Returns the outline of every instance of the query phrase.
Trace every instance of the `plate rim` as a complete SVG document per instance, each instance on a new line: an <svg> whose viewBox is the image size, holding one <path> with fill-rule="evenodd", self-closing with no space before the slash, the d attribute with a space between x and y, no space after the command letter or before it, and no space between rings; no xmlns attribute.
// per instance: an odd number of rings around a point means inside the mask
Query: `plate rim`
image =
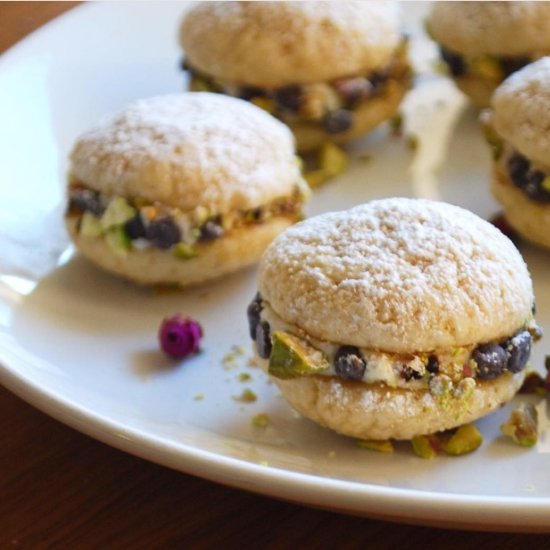
<svg viewBox="0 0 550 550"><path fill-rule="evenodd" d="M0 383L26 402L73 429L120 450L175 470L234 487L307 505L319 505L319 497L332 493L339 494L338 502L348 502L348 506L328 505L328 509L367 516L379 514L388 519L398 516L403 520L427 524L431 522L454 525L458 522L454 519L458 513L461 521L476 528L486 528L490 525L523 531L550 529L548 514L550 510L550 497L468 495L456 493L442 493L412 489L387 487L369 483L324 477L272 466L267 466L201 449L185 443L178 443L143 432L96 413L80 404L41 386L17 371L10 361L2 357L0 348ZM296 483L305 499L292 497ZM369 506L359 508L356 504L358 499ZM521 505L522 511L519 522L517 510ZM526 518L526 507L530 515Z"/></svg>

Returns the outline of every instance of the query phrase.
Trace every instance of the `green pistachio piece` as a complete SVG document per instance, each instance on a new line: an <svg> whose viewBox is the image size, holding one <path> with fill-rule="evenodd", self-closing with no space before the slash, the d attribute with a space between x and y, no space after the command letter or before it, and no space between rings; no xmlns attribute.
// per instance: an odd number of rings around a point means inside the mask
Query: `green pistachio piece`
<svg viewBox="0 0 550 550"><path fill-rule="evenodd" d="M315 170L312 170L304 173L304 178L311 188L318 187L331 178L330 174L325 171L326 170L319 169Z"/></svg>
<svg viewBox="0 0 550 550"><path fill-rule="evenodd" d="M389 440L358 440L356 445L360 448L386 453L394 451L393 443Z"/></svg>
<svg viewBox="0 0 550 550"><path fill-rule="evenodd" d="M482 444L483 438L481 434L473 424L466 424L459 427L457 431L448 439L442 441L441 447L446 454L457 456L469 453L474 451Z"/></svg>
<svg viewBox="0 0 550 550"><path fill-rule="evenodd" d="M275 112L276 108L276 102L272 99L260 96L255 96L250 99L251 103L264 110L271 114Z"/></svg>
<svg viewBox="0 0 550 550"><path fill-rule="evenodd" d="M122 225L137 215L137 210L130 205L123 197L114 197L109 203L100 220L102 228L105 230Z"/></svg>
<svg viewBox="0 0 550 550"><path fill-rule="evenodd" d="M190 82L189 87L191 91L202 92L211 92L216 90L207 80L197 76L193 76Z"/></svg>
<svg viewBox="0 0 550 550"><path fill-rule="evenodd" d="M263 428L267 426L269 422L269 418L267 414L265 413L259 413L252 418L252 423L254 426Z"/></svg>
<svg viewBox="0 0 550 550"><path fill-rule="evenodd" d="M523 403L512 412L509 418L500 428L503 434L511 438L516 443L525 447L532 447L538 442L538 415L537 411L533 405L529 403Z"/></svg>
<svg viewBox="0 0 550 550"><path fill-rule="evenodd" d="M434 436L426 436L423 435L414 437L411 441L412 448L414 453L418 456L423 458L430 459L436 457L438 453L433 440Z"/></svg>
<svg viewBox="0 0 550 550"><path fill-rule="evenodd" d="M131 240L126 232L122 226L118 225L107 230L105 234L105 241L107 245L113 253L120 255L125 255L131 248Z"/></svg>
<svg viewBox="0 0 550 550"><path fill-rule="evenodd" d="M433 40L435 40L433 33L430 27L429 21L428 20L424 20L423 26L424 28L424 30L428 37L432 39Z"/></svg>
<svg viewBox="0 0 550 550"><path fill-rule="evenodd" d="M505 75L500 62L497 58L489 56L484 56L471 59L468 64L470 72L483 78L499 82L504 79Z"/></svg>
<svg viewBox="0 0 550 550"><path fill-rule="evenodd" d="M342 149L332 142L327 142L321 147L320 158L320 168L331 177L338 175L346 170L348 163L347 155Z"/></svg>
<svg viewBox="0 0 550 550"><path fill-rule="evenodd" d="M172 249L173 255L177 258L181 260L189 260L198 256L198 252L196 250L193 246L183 242L180 242L173 246Z"/></svg>
<svg viewBox="0 0 550 550"><path fill-rule="evenodd" d="M103 233L103 229L99 219L90 212L86 211L82 216L80 223L80 234L85 237L94 238L100 237Z"/></svg>
<svg viewBox="0 0 550 550"><path fill-rule="evenodd" d="M283 379L287 379L305 375L310 375L322 372L328 369L330 365L326 356L320 351L310 346L305 342L293 335L282 331L275 331L272 335L272 350L270 355L268 373L276 377Z"/></svg>

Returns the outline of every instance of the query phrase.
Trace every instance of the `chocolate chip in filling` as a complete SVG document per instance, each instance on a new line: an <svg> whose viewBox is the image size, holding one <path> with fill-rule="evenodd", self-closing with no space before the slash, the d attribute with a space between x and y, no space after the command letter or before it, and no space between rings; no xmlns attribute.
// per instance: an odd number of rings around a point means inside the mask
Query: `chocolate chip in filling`
<svg viewBox="0 0 550 550"><path fill-rule="evenodd" d="M270 332L270 326L268 322L261 320L256 327L256 331L255 337L259 356L264 359L268 359L271 353L272 347L271 337Z"/></svg>
<svg viewBox="0 0 550 550"><path fill-rule="evenodd" d="M71 191L69 202L69 211L76 209L81 212L89 211L96 216L99 217L103 214L106 208L105 202L99 192L90 189L78 188Z"/></svg>
<svg viewBox="0 0 550 550"><path fill-rule="evenodd" d="M155 219L149 223L146 229L146 237L151 243L155 247L163 249L168 249L179 242L182 237L181 231L174 221L171 217L167 216Z"/></svg>
<svg viewBox="0 0 550 550"><path fill-rule="evenodd" d="M543 172L532 167L530 162L526 157L516 152L508 158L506 166L510 178L514 185L520 189L531 199L538 202L550 202L550 185L548 184L550 177Z"/></svg>
<svg viewBox="0 0 550 550"><path fill-rule="evenodd" d="M128 236L132 240L142 238L146 238L146 229L142 218L139 213L124 224L124 228Z"/></svg>
<svg viewBox="0 0 550 550"><path fill-rule="evenodd" d="M277 89L274 93L274 98L279 106L285 109L287 109L293 112L298 112L301 106L302 100L302 91L300 87L296 85L290 85L292 86L287 86Z"/></svg>
<svg viewBox="0 0 550 550"><path fill-rule="evenodd" d="M472 358L475 362L477 366L477 376L482 379L494 379L501 375L505 372L508 360L508 356L505 350L497 344L482 344L476 348L472 354Z"/></svg>
<svg viewBox="0 0 550 550"><path fill-rule="evenodd" d="M343 346L338 349L334 359L334 366L336 374L344 379L358 381L362 380L367 366L365 361L362 357L359 349L353 346Z"/></svg>
<svg viewBox="0 0 550 550"><path fill-rule="evenodd" d="M327 133L332 134L342 133L350 129L353 124L353 113L346 109L337 109L339 110L330 111L326 114L323 120L323 126Z"/></svg>
<svg viewBox="0 0 550 550"><path fill-rule="evenodd" d="M426 370L431 374L435 374L439 373L439 361L436 355L430 355L427 362L426 366Z"/></svg>
<svg viewBox="0 0 550 550"><path fill-rule="evenodd" d="M260 293L257 293L253 300L249 305L247 309L247 316L249 328L249 332L251 339L255 340L256 336L256 331L257 327L260 322L261 318L262 305L262 301Z"/></svg>
<svg viewBox="0 0 550 550"><path fill-rule="evenodd" d="M527 331L521 331L506 342L503 347L508 354L507 369L514 373L518 373L524 369L530 356L532 341L531 334Z"/></svg>
<svg viewBox="0 0 550 550"><path fill-rule="evenodd" d="M466 64L463 56L457 53L451 51L444 47L440 47L441 56L443 60L448 66L452 76L457 77L463 76L466 72Z"/></svg>
<svg viewBox="0 0 550 550"><path fill-rule="evenodd" d="M200 236L199 240L203 241L207 241L214 240L220 238L224 235L224 230L221 224L221 219L213 219L207 221L200 229Z"/></svg>

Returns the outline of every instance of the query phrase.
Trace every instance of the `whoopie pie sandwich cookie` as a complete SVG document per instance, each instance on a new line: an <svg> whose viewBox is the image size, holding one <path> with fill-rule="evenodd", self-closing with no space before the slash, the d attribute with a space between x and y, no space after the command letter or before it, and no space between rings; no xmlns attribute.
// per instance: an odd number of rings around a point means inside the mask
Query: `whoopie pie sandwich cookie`
<svg viewBox="0 0 550 550"><path fill-rule="evenodd" d="M295 156L293 136L286 126L261 109L239 99L208 93L187 93L155 97L136 102L79 138L71 153L66 221L69 232L79 251L102 268L139 283L184 285L204 281L255 263L269 242L279 233L302 217L302 207L308 191Z"/></svg>
<svg viewBox="0 0 550 550"><path fill-rule="evenodd" d="M487 131L487 137L494 150L494 159L491 189L495 198L502 204L506 218L512 227L527 239L539 245L550 248L550 57L545 57L526 67L508 78L495 92L492 102L492 108L483 112L481 117Z"/></svg>
<svg viewBox="0 0 550 550"><path fill-rule="evenodd" d="M201 2L186 13L181 25L180 40L185 56L184 66L191 74L191 89L212 91L239 97L261 106L288 124L297 136L297 146L300 151L314 150L327 141L342 143L364 134L395 114L410 83L411 72L406 55L406 41L400 33L397 5L392 2L329 1L325 2Z"/></svg>
<svg viewBox="0 0 550 550"><path fill-rule="evenodd" d="M260 365L267 370L287 400L298 412L322 425L349 436L368 439L406 439L450 429L487 414L511 399L522 384L534 334L538 333L532 314L534 300L532 284L526 265L514 245L497 228L468 211L452 205L417 199L392 198L370 202L347 211L317 215L285 231L267 249L260 264L259 293L248 308L250 329Z"/></svg>
<svg viewBox="0 0 550 550"><path fill-rule="evenodd" d="M427 30L434 40L439 43L441 55L458 87L476 104L481 107L489 105L491 96L496 87L509 75L535 60L550 53L550 2L525 1L485 2L470 1L460 2L443 2L434 2L432 11L427 22Z"/></svg>

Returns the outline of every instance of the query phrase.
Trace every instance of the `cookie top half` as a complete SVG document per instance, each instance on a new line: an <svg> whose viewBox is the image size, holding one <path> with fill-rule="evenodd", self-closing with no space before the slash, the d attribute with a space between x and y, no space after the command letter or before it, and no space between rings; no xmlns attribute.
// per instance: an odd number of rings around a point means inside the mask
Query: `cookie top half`
<svg viewBox="0 0 550 550"><path fill-rule="evenodd" d="M278 87L293 84L305 84L356 75L362 75L387 65L401 40L396 2L375 0L366 2L355 1L245 2L200 2L185 15L180 29L180 39L187 61L195 68L213 77L231 82L266 87Z"/></svg>
<svg viewBox="0 0 550 550"><path fill-rule="evenodd" d="M259 278L260 294L284 321L295 325L314 337L325 341L403 353L420 352L495 340L512 335L530 318L533 301L532 283L526 265L514 245L497 229L471 212L448 204L418 199L393 198L375 201L341 212L324 214L299 223L277 238L268 248L261 263Z"/></svg>
<svg viewBox="0 0 550 550"><path fill-rule="evenodd" d="M280 197L292 194L297 183L302 182L294 151L294 138L286 126L261 109L247 102L226 96L207 93L183 93L139 100L95 128L83 134L77 141L71 153L70 179L107 195L119 195L127 198L142 199L188 210L201 206L218 213L256 208Z"/></svg>
<svg viewBox="0 0 550 550"><path fill-rule="evenodd" d="M536 161L550 168L550 57L544 57L513 74L500 85L495 92L492 99L493 119L497 132L521 153L530 159Z"/></svg>
<svg viewBox="0 0 550 550"><path fill-rule="evenodd" d="M428 20L430 32L436 41L450 49L466 55L490 54L495 55L510 56L550 51L550 2L524 1L477 1L447 2L433 2L433 8Z"/></svg>

